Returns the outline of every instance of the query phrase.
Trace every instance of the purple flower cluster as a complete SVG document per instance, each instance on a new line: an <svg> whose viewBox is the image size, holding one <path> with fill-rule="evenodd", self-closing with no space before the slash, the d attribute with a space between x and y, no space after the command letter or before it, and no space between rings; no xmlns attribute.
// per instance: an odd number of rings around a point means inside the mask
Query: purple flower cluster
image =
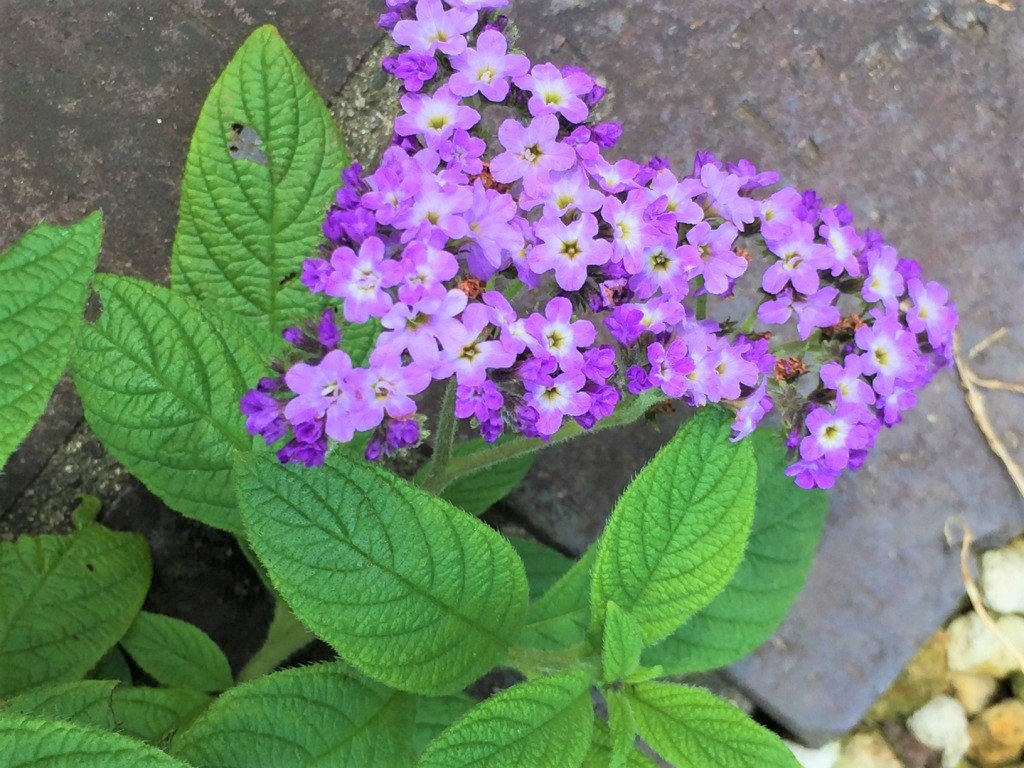
<svg viewBox="0 0 1024 768"><path fill-rule="evenodd" d="M826 207L814 192L775 187L779 175L699 154L691 171L681 176L661 157L644 164L605 156L621 137L621 126L590 118L606 91L590 74L576 67L539 64L510 49L503 0L389 0L382 21L402 50L383 64L405 87L393 142L372 174L352 165L322 227L329 246L304 264L301 281L313 292L336 300L348 324L379 323L382 330L365 365L356 365L340 347L340 334L330 310L309 330L285 332L299 354L279 379L266 379L241 402L250 430L274 444L286 438L280 460L320 464L331 442L348 443L360 433L371 433L367 455L373 459L419 442L421 433L416 397L436 381L455 380L455 416L471 421L490 442L508 431L549 440L571 419L587 430L614 414L621 401L651 390L696 407L719 402L736 412L735 439L748 435L772 409L780 413L797 459L789 471L801 486L830 487L845 468L858 469L882 426L893 426L937 370L948 363L956 312L940 284L923 282L917 263L901 258L877 233L857 230L845 206ZM737 290L756 299L755 309L742 324L727 316Z"/></svg>

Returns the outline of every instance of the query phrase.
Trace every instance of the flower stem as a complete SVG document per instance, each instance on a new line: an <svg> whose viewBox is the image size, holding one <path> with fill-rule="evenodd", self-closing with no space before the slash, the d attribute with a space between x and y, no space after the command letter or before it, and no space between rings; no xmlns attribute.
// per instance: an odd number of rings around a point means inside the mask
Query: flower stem
<svg viewBox="0 0 1024 768"><path fill-rule="evenodd" d="M432 464L420 483L421 487L438 494L456 480L487 468L587 434L634 423L644 416L650 408L664 397L658 390L649 390L634 398L610 417L597 423L591 430L585 430L575 422L569 423L547 441L534 438L514 438L496 446L460 456L449 457L445 464Z"/></svg>
<svg viewBox="0 0 1024 768"><path fill-rule="evenodd" d="M419 474L418 483L423 489L438 495L447 485L445 479L447 467L452 461L452 454L457 423L454 412L455 406L456 385L453 378L446 387L438 418L438 424L435 434L433 455L427 465Z"/></svg>

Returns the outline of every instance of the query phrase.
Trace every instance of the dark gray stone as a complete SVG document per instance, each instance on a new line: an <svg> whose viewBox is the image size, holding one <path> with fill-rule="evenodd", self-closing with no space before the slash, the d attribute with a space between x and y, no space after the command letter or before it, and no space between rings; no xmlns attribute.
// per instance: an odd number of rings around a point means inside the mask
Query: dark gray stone
<svg viewBox="0 0 1024 768"><path fill-rule="evenodd" d="M665 154L683 163L702 147L781 170L789 181L818 188L829 199L846 199L856 212L952 288L963 315L966 346L1004 325L1016 325L1016 341L995 348L976 362L984 374L1024 380L1023 319L1019 306L1024 228L1020 130L1024 123L1024 17L967 0L824 2L808 0L520 0L515 14L530 52L591 65L613 88L610 110L628 129L621 150L632 155ZM277 23L325 96L336 94L376 40L376 3L354 0L253 0L8 1L0 3L0 241L8 242L40 219L68 222L99 206L108 214L102 269L165 281L180 178L191 128L206 92L234 49L261 22ZM986 541L997 542L1024 528L1021 503L973 424L952 375L938 380L905 426L885 436L865 472L839 486L817 566L805 593L777 638L730 674L760 705L801 737L813 742L849 728L956 603L961 592L955 559L944 547L941 528L950 514L963 514ZM618 493L664 438L637 428L553 450L513 501L535 530L578 552L597 536ZM225 568L223 601L193 590L209 574L179 570L197 533L146 495L120 495L109 518L146 533L166 558L158 561L158 583L177 596L163 604L209 627L221 641L235 628L250 634L248 597L235 607L231 580L250 578L236 556L211 559ZM80 419L73 398L61 394L0 481L0 499L18 500ZM1020 452L1021 400L1001 395L991 397L992 418Z"/></svg>

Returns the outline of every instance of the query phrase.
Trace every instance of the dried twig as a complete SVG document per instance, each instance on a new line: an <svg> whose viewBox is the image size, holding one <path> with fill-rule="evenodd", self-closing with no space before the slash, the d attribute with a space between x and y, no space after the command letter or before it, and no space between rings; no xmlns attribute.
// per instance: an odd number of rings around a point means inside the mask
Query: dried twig
<svg viewBox="0 0 1024 768"><path fill-rule="evenodd" d="M1024 498L1024 469L1015 459L1012 453L997 433L988 415L985 401L981 391L982 387L981 380L967 364L960 352L960 343L959 336L954 334L954 360L965 394L966 401L974 419L987 441L991 449L1004 465L1022 498ZM976 357L981 351L1005 336L1005 328L978 344L969 354L968 358Z"/></svg>
<svg viewBox="0 0 1024 768"><path fill-rule="evenodd" d="M1008 334L1008 327L1002 327L984 339L972 348L968 354L968 359L973 360L993 345L1003 340Z"/></svg>
<svg viewBox="0 0 1024 768"><path fill-rule="evenodd" d="M971 603L974 610L991 632L995 634L1009 650L1024 674L1024 653L1003 633L985 605L979 588L971 571L970 562L972 547L974 541L972 532L967 522L961 518L952 518L945 524L945 536L949 547L955 546L954 527L959 524L963 532L963 536L960 548L960 562L961 576Z"/></svg>
<svg viewBox="0 0 1024 768"><path fill-rule="evenodd" d="M1014 3L1007 0L983 0L986 4L994 6L1005 11L1012 11L1016 9Z"/></svg>

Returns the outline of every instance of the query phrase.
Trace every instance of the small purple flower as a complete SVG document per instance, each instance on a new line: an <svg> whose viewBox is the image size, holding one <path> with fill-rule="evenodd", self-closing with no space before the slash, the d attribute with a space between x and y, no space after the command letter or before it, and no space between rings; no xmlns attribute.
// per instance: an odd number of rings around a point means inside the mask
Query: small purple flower
<svg viewBox="0 0 1024 768"><path fill-rule="evenodd" d="M586 320L572 321L573 310L571 302L563 297L555 297L548 302L544 315L535 313L526 320L525 327L530 336L529 346L537 357L550 357L557 361L564 370L577 370L583 366L585 360L579 349L588 347L594 343L596 332L593 324Z"/></svg>
<svg viewBox="0 0 1024 768"><path fill-rule="evenodd" d="M892 392L897 381L915 377L920 359L920 353L915 337L902 326L897 317L890 314L878 318L872 326L863 326L856 331L856 345L865 352L861 357L865 375L874 375L873 388L881 395L887 395Z"/></svg>
<svg viewBox="0 0 1024 768"><path fill-rule="evenodd" d="M395 42L416 52L432 53L439 51L450 56L462 53L467 47L465 35L477 25L478 15L476 11L456 9L446 10L440 0L418 0L415 6L415 20L404 19L396 23L393 30L393 37Z"/></svg>
<svg viewBox="0 0 1024 768"><path fill-rule="evenodd" d="M322 419L326 419L326 433L333 441L348 442L353 438L355 430L349 415L356 396L349 382L352 366L348 355L340 350L334 350L326 355L318 365L299 363L293 366L285 375L285 384L297 396L288 402L285 408L285 417L294 424Z"/></svg>
<svg viewBox="0 0 1024 768"><path fill-rule="evenodd" d="M467 306L467 295L459 290L453 289L441 297L429 296L413 304L396 303L382 321L385 331L378 340L378 349L388 349L394 352L408 351L414 362L432 369L438 364L440 356L439 343L443 344L461 336L465 332L462 324L456 319Z"/></svg>
<svg viewBox="0 0 1024 768"><path fill-rule="evenodd" d="M808 339L815 329L831 327L840 322L841 314L835 302L839 295L838 289L827 286L805 297L801 300L794 301L793 306L798 318L798 332L801 339Z"/></svg>
<svg viewBox="0 0 1024 768"><path fill-rule="evenodd" d="M402 97L401 104L404 112L395 122L395 132L401 136L422 136L429 147L434 145L450 137L458 130L468 130L477 124L481 118L480 114L470 107L463 105L457 96L447 87L443 87L431 95L411 94Z"/></svg>
<svg viewBox="0 0 1024 768"><path fill-rule="evenodd" d="M846 469L850 461L851 451L867 448L871 441L871 433L862 424L872 418L864 406L855 404L841 404L834 410L818 407L814 408L806 418L805 425L809 435L800 442L800 454L803 459L809 461L821 461L830 469L837 472Z"/></svg>
<svg viewBox="0 0 1024 768"><path fill-rule="evenodd" d="M822 212L822 224L819 229L819 233L831 245L832 265L825 267L831 269L832 277L840 277L844 272L852 276L860 276L860 265L857 254L864 248L864 239L859 235L854 227L842 224L838 214L835 209L828 209Z"/></svg>
<svg viewBox="0 0 1024 768"><path fill-rule="evenodd" d="M796 291L806 295L814 294L820 287L819 267L823 264L823 246L815 242L814 228L804 222L799 222L785 230L784 234L775 242L769 242L770 249L780 258L763 274L762 287L767 293L778 294L790 283Z"/></svg>
<svg viewBox="0 0 1024 768"><path fill-rule="evenodd" d="M590 95L596 84L595 80L582 70L577 69L564 74L552 63L534 66L530 73L516 78L515 83L519 88L531 94L528 105L531 114L535 117L560 114L573 124L583 123L589 115L589 108L582 97Z"/></svg>
<svg viewBox="0 0 1024 768"><path fill-rule="evenodd" d="M491 419L495 414L499 414L504 404L504 397L499 389L493 382L486 380L477 385L459 385L456 390L455 413L456 417L462 419L475 418L482 423Z"/></svg>
<svg viewBox="0 0 1024 768"><path fill-rule="evenodd" d="M707 191L715 209L725 220L740 228L755 221L759 212L760 205L754 200L743 196L740 191L745 181L744 177L725 172L710 163L701 168L700 179Z"/></svg>
<svg viewBox="0 0 1024 768"><path fill-rule="evenodd" d="M906 316L908 327L914 334L926 333L930 343L937 349L951 344L953 331L958 323L958 316L955 306L949 303L948 291L940 284L936 282L923 283L919 278L910 279L908 287L911 304Z"/></svg>
<svg viewBox="0 0 1024 768"><path fill-rule="evenodd" d="M723 295L729 291L733 282L745 273L748 265L746 260L731 249L738 234L736 228L730 224L725 224L714 230L708 222L702 221L688 231L686 238L687 244L680 249L683 262L686 266L688 277L693 278L699 276L703 278L705 290L710 294Z"/></svg>
<svg viewBox="0 0 1024 768"><path fill-rule="evenodd" d="M583 389L587 379L581 374L564 373L554 378L549 376L526 382L527 391L525 399L526 404L536 412L537 416L534 426L541 438L549 438L559 431L566 416L581 416L589 410L591 398Z"/></svg>
<svg viewBox="0 0 1024 768"><path fill-rule="evenodd" d="M904 278L899 271L899 259L897 251L888 245L867 254L867 272L862 293L863 298L869 302L882 302L885 306L890 308L898 306L900 299L904 292L905 286Z"/></svg>
<svg viewBox="0 0 1024 768"><path fill-rule="evenodd" d="M385 58L382 63L383 69L390 74L401 80L406 90L410 92L418 92L422 90L424 85L433 79L437 72L438 67L436 59L433 55L420 52L408 51L397 56Z"/></svg>
<svg viewBox="0 0 1024 768"><path fill-rule="evenodd" d="M475 303L466 307L457 326L442 339L443 353L439 364L434 371L435 378L445 379L455 375L458 384L476 386L486 380L488 370L496 368L509 368L515 360L515 356L506 351L498 340L487 340L484 334L489 325L489 311L483 304Z"/></svg>
<svg viewBox="0 0 1024 768"><path fill-rule="evenodd" d="M240 402L240 410L246 417L246 429L250 434L261 436L269 446L284 437L288 430L288 423L284 416L284 404L275 398L255 388L247 392Z"/></svg>
<svg viewBox="0 0 1024 768"><path fill-rule="evenodd" d="M471 48L451 60L455 71L449 82L452 92L461 97L471 97L478 93L492 102L503 102L510 92L509 77L518 78L529 72L530 64L526 56L515 54L508 54L508 42L504 35L494 30L485 30L480 35L475 49Z"/></svg>
<svg viewBox="0 0 1024 768"><path fill-rule="evenodd" d="M696 368L695 362L688 354L686 343L681 339L675 339L666 346L659 343L651 344L646 351L650 367L650 382L654 385L660 387L668 398L681 398L689 391L691 382L688 377Z"/></svg>
<svg viewBox="0 0 1024 768"><path fill-rule="evenodd" d="M820 373L821 380L825 387L837 393L837 402L854 404L871 405L875 403L876 395L870 384L863 378L864 368L861 357L856 355L848 355L843 362L830 362L822 367Z"/></svg>
<svg viewBox="0 0 1024 768"><path fill-rule="evenodd" d="M332 273L327 282L326 293L330 296L344 299L343 307L345 318L348 322L360 323L365 322L371 317L383 317L392 306L393 300L384 288L392 284L391 262L386 259L386 245L378 238L370 238L361 245L358 255L349 248L337 248L331 259Z"/></svg>
<svg viewBox="0 0 1024 768"><path fill-rule="evenodd" d="M417 412L417 408L412 396L422 393L431 383L431 370L415 363L405 366L398 355L387 350L376 350L371 357L369 369L355 369L350 378L360 396L353 406L351 417L357 431L371 431L383 422L385 415L394 419L407 419Z"/></svg>
<svg viewBox="0 0 1024 768"><path fill-rule="evenodd" d="M450 169L456 170L468 176L478 176L483 170L482 156L486 150L486 144L483 140L473 136L463 129L455 131L452 137L438 143L435 147L439 157Z"/></svg>
<svg viewBox="0 0 1024 768"><path fill-rule="evenodd" d="M612 258L612 247L609 241L597 238L599 226L595 217L590 214L584 214L567 225L562 219L550 218L542 220L536 228L541 242L530 251L528 258L529 265L538 275L553 270L557 284L565 291L575 291L581 289L587 278L588 267L604 265Z"/></svg>
<svg viewBox="0 0 1024 768"><path fill-rule="evenodd" d="M571 147L558 141L559 124L557 116L547 115L535 119L527 127L514 120L507 120L499 127L499 141L506 151L493 159L489 166L495 181L508 185L522 178L529 194L540 195L548 187L552 172L569 170L575 163L575 153Z"/></svg>
<svg viewBox="0 0 1024 768"><path fill-rule="evenodd" d="M774 401L767 393L767 382L763 380L756 390L742 400L733 424L734 433L731 439L735 442L743 439L753 433L763 420L774 408Z"/></svg>

